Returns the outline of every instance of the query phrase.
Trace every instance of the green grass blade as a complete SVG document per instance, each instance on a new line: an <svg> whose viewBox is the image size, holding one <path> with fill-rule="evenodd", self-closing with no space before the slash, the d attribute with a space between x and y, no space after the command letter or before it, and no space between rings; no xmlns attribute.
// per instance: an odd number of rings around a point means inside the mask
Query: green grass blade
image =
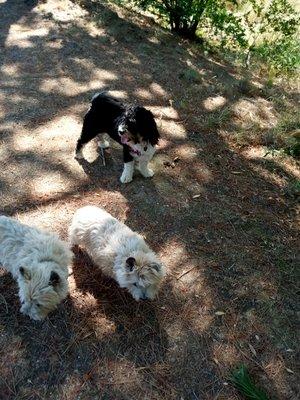
<svg viewBox="0 0 300 400"><path fill-rule="evenodd" d="M241 367L234 371L229 379L233 384L240 392L243 395L250 400L269 400L267 396L263 390L257 387L253 381L252 381L246 368L243 364Z"/></svg>

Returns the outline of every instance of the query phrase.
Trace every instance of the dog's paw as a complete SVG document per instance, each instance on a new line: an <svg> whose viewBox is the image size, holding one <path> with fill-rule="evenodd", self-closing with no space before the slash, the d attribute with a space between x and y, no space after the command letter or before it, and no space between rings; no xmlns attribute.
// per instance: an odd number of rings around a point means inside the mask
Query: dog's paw
<svg viewBox="0 0 300 400"><path fill-rule="evenodd" d="M120 178L121 183L129 183L131 182L133 178L131 174L128 174L123 172Z"/></svg>
<svg viewBox="0 0 300 400"><path fill-rule="evenodd" d="M98 143L98 147L104 149L106 149L110 147L110 143L106 140L102 141L99 141Z"/></svg>
<svg viewBox="0 0 300 400"><path fill-rule="evenodd" d="M148 178L152 177L154 176L154 172L153 170L148 168L149 169L144 170L140 170L140 171L143 176L143 177Z"/></svg>

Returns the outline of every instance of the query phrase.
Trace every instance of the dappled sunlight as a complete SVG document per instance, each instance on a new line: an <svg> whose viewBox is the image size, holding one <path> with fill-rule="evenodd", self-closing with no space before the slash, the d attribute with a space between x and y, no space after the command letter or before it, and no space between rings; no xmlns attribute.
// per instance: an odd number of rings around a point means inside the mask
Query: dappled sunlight
<svg viewBox="0 0 300 400"><path fill-rule="evenodd" d="M165 136L169 139L177 140L181 139L182 140L186 138L187 134L185 126L178 122L161 120L161 128L163 132L164 136Z"/></svg>
<svg viewBox="0 0 300 400"><path fill-rule="evenodd" d="M296 179L300 179L300 172L298 164L296 160L292 160L284 154L277 154L271 151L267 147L261 146L252 147L241 152L246 159L255 161L256 160L265 163L271 162L284 170L288 174Z"/></svg>
<svg viewBox="0 0 300 400"><path fill-rule="evenodd" d="M185 143L186 144L181 144L176 147L176 153L181 159L186 160L190 160L194 159L198 156L198 152L196 148L193 145Z"/></svg>
<svg viewBox="0 0 300 400"><path fill-rule="evenodd" d="M234 367L240 360L240 354L237 349L234 345L228 343L220 338L220 341L216 341L213 345L212 354L212 359L218 366L222 368L227 367L225 368Z"/></svg>
<svg viewBox="0 0 300 400"><path fill-rule="evenodd" d="M21 135L16 135L13 140L15 150L22 152L30 152L35 151L39 154L44 154L48 156L57 164L62 164L69 168L79 170L78 164L74 160L74 150L76 141L81 129L81 120L74 115L70 114L62 117L58 117L39 127L35 131L23 129ZM47 147L42 144L47 142Z"/></svg>
<svg viewBox="0 0 300 400"><path fill-rule="evenodd" d="M98 341L104 339L109 335L113 335L116 331L117 327L115 323L104 316L95 314L91 316L90 321L93 325L94 326L93 331L93 333ZM90 314L91 310L87 303L87 310Z"/></svg>
<svg viewBox="0 0 300 400"><path fill-rule="evenodd" d="M218 96L213 97L209 97L203 101L203 107L209 111L214 111L219 108L223 107L227 102L227 99L223 96L218 95Z"/></svg>
<svg viewBox="0 0 300 400"><path fill-rule="evenodd" d="M48 35L49 31L50 30L44 27L42 28L32 27L32 30L25 29L27 30L22 29L19 25L15 25L11 27L9 34L6 40L5 45L7 47L11 47L16 46L20 48L27 48L34 47L34 44L32 42L32 38L37 37L44 37Z"/></svg>
<svg viewBox="0 0 300 400"><path fill-rule="evenodd" d="M149 100L153 98L153 96L148 90L144 89L136 89L134 92L135 96L136 96L141 99L145 100Z"/></svg>
<svg viewBox="0 0 300 400"><path fill-rule="evenodd" d="M24 132L22 136L21 134L20 136L15 138L14 141L15 149L18 151L25 151L33 149L35 147L34 145L37 141L35 137L30 135L24 135ZM40 147L40 144L36 145Z"/></svg>
<svg viewBox="0 0 300 400"><path fill-rule="evenodd" d="M150 88L151 92L155 95L165 97L163 96L168 96L167 92L163 89L161 85L155 82L154 82L150 84Z"/></svg>
<svg viewBox="0 0 300 400"><path fill-rule="evenodd" d="M17 63L9 64L11 63L5 63L7 64L3 64L0 68L1 72L9 77L19 77L21 73L20 69L20 65Z"/></svg>
<svg viewBox="0 0 300 400"><path fill-rule="evenodd" d="M68 115L66 111L65 116L57 117L44 124L36 129L36 140L40 145L40 140L45 139L50 147L49 152L55 149L65 149L72 146L68 144L70 139L76 143L77 137L80 133L82 122L81 120L82 119L71 113Z"/></svg>
<svg viewBox="0 0 300 400"><path fill-rule="evenodd" d="M148 106L158 119L158 125L162 125L161 124L162 119L171 120L177 120L179 119L179 115L178 112L172 105L168 106L160 106L150 105Z"/></svg>
<svg viewBox="0 0 300 400"><path fill-rule="evenodd" d="M80 93L84 93L88 90L97 90L102 87L105 87L106 83L117 79L116 75L112 73L107 71L95 70L88 84L81 84L66 76L54 79L49 78L43 82L40 87L41 92L48 93L53 93L62 94L66 96L76 96Z"/></svg>
<svg viewBox="0 0 300 400"><path fill-rule="evenodd" d="M69 0L60 0L59 4L56 0L47 0L46 2L42 2L38 7L40 11L45 13L50 12L55 20L61 22L68 22L77 21L77 19L86 15L88 13L84 9L75 3Z"/></svg>
<svg viewBox="0 0 300 400"><path fill-rule="evenodd" d="M128 101L128 93L124 90L115 90L113 89L109 91L113 97L119 98L126 101L127 99Z"/></svg>
<svg viewBox="0 0 300 400"><path fill-rule="evenodd" d="M54 172L50 170L42 174L38 174L43 176L33 178L29 186L30 188L30 192L33 198L41 196L46 196L45 197L56 194L60 192L64 192L69 190L73 186L72 182L69 181L68 177L64 177L60 172Z"/></svg>
<svg viewBox="0 0 300 400"><path fill-rule="evenodd" d="M106 368L111 376L108 378L109 382L117 387L123 388L124 395L127 391L129 395L131 389L137 385L141 387L141 381L139 375L139 370L134 363L130 362L124 358L122 361L121 357L115 361L112 360L107 362Z"/></svg>
<svg viewBox="0 0 300 400"><path fill-rule="evenodd" d="M160 249L160 253L163 258L164 263L168 266L168 273L175 276L179 266L181 266L184 261L188 259L188 253L184 244L178 239L173 239L166 242L162 245ZM189 268L189 265L186 266Z"/></svg>
<svg viewBox="0 0 300 400"><path fill-rule="evenodd" d="M262 98L256 98L255 101L251 99L242 99L238 101L233 105L232 109L236 118L237 118L239 125L246 128L254 124L262 129L269 129L277 124L278 120L273 106L270 102Z"/></svg>
<svg viewBox="0 0 300 400"><path fill-rule="evenodd" d="M151 36L153 37L149 37L148 40L149 42L154 44L158 45L160 44L160 40L155 36Z"/></svg>
<svg viewBox="0 0 300 400"><path fill-rule="evenodd" d="M270 379L277 390L281 391L282 389L287 387L286 382L286 377L288 374L293 375L297 372L291 369L289 365L280 354L275 354L270 359L265 361L264 366L264 370L269 379ZM285 395L289 395L289 391L285 388Z"/></svg>
<svg viewBox="0 0 300 400"><path fill-rule="evenodd" d="M253 171L267 181L273 184L282 189L285 187L286 183L286 178L282 173L278 173L273 165L273 160L269 169L268 162L269 161L262 159L264 160L259 160L262 162L257 163L253 162L251 163L251 167Z"/></svg>
<svg viewBox="0 0 300 400"><path fill-rule="evenodd" d="M112 279L103 276L84 250L73 246L74 257L69 269L70 296L40 326L20 314L16 284L8 273L0 271L0 325L1 363L5 362L4 383L0 378L0 388L13 397L57 397L63 399L98 397L118 399L233 399L236 395L230 386L223 385L224 377L240 361L252 368L261 364L259 379L266 373L281 394L294 376L292 326L295 312L294 283L288 274L296 259L296 202L284 193L290 179L300 178L296 163L266 152L268 148L250 148L233 145L230 137L240 132L250 134L256 126L266 131L276 127L279 111L269 97L265 83L256 82L248 90L244 73L187 41L159 28L149 17L107 2L82 0L31 1L11 2L13 9L5 6L4 27L0 26L2 36L0 114L2 118L0 156L3 165L0 176L1 210L25 223L55 232L66 241L68 237L68 227L75 211L80 207L91 204L102 207L143 237L166 267L167 273L156 300L138 303ZM111 140L104 166L95 139L84 148L84 160L74 160L75 145L82 128L82 121L94 94L103 90L127 103L140 104L153 112L161 136L156 153L150 165L156 175L146 180L135 170L134 181L124 186L119 179L123 169L122 148ZM277 318L277 314L286 315L287 325ZM20 355L14 356L10 342ZM288 356L284 346L291 348Z"/></svg>
<svg viewBox="0 0 300 400"><path fill-rule="evenodd" d="M35 207L33 210L28 210L25 212L18 212L16 216L22 223L30 225L34 225L42 229L56 232L62 236L62 237L66 238L67 232L65 228L69 225L73 215L73 210L67 207L65 207L65 203L54 202L49 204ZM56 217L59 213L59 218ZM75 198L72 196L73 200Z"/></svg>

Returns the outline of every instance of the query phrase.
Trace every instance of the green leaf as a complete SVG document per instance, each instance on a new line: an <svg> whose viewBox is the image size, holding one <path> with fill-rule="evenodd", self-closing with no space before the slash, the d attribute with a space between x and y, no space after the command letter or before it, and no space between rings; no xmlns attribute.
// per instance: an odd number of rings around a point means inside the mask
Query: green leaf
<svg viewBox="0 0 300 400"><path fill-rule="evenodd" d="M257 387L253 381L252 381L246 368L243 364L239 368L234 371L229 379L238 390L243 395L250 400L269 400L267 396L263 390Z"/></svg>

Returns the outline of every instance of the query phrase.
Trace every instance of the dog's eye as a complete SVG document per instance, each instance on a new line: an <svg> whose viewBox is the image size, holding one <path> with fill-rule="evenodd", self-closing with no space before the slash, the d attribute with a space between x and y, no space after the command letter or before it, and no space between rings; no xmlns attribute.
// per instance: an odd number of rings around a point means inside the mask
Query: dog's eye
<svg viewBox="0 0 300 400"><path fill-rule="evenodd" d="M144 149L145 153L147 150L147 146L145 146Z"/></svg>
<svg viewBox="0 0 300 400"><path fill-rule="evenodd" d="M137 283L134 283L133 286L137 287Z"/></svg>
<svg viewBox="0 0 300 400"><path fill-rule="evenodd" d="M36 306L39 308L41 305L38 303L36 303Z"/></svg>

